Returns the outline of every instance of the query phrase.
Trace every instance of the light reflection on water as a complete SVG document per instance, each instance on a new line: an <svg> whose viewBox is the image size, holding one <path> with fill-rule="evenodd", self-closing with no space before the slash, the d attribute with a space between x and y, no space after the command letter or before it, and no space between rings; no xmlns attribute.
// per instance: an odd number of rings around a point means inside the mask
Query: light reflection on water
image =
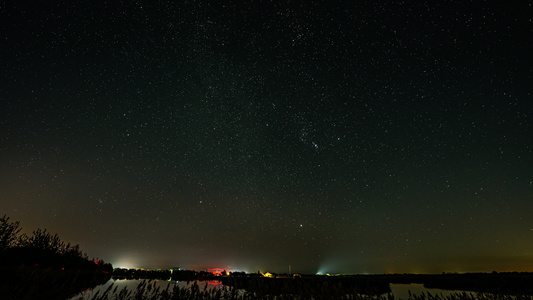
<svg viewBox="0 0 533 300"><path fill-rule="evenodd" d="M461 292L456 290L447 290L427 288L422 285L424 284L392 284L391 282L390 287L395 299L402 299L404 300L409 298L409 290L412 295L418 295L430 293L432 295L437 295L448 296L454 293ZM138 280L126 279L118 280L110 279L109 281L91 290L89 290L84 293L71 298L71 300L91 299L94 294L98 291L102 294L112 284L117 287L117 291L121 290L125 287L131 291L135 291L139 283L144 280ZM184 281L173 281L155 280L155 286L160 288L160 290L164 290L168 286L171 291L177 284L180 288L192 286L196 282L201 290L207 289L208 290L220 288L224 286L218 281L192 281L188 282Z"/></svg>
<svg viewBox="0 0 533 300"><path fill-rule="evenodd" d="M147 280L123 279L111 279L104 284L98 286L91 290L88 290L81 294L74 297L69 300L91 299L93 295L99 291L101 295L104 292L113 284L112 291L117 286L117 292L120 291L126 287L130 291L135 291L139 283ZM196 283L201 291L205 290L203 289L209 290L219 288L224 286L218 281L176 281L154 280L155 286L161 290L165 290L168 286L171 291L176 285L181 288L185 287L189 287Z"/></svg>

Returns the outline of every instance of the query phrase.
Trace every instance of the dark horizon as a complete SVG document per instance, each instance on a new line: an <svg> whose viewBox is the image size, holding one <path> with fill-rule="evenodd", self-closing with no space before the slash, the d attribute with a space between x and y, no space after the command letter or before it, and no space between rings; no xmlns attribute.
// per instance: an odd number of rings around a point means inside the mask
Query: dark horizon
<svg viewBox="0 0 533 300"><path fill-rule="evenodd" d="M47 3L3 3L0 7L2 41L0 51L0 212L20 221L25 233L43 227L116 267L185 267L231 266L234 270L282 272L288 268L301 273L415 273L533 271L533 96L533 27L530 3L403 2L391 3L358 2L343 6L315 0L309 3L253 1L242 7L229 3L142 1L98 3L92 1Z"/></svg>

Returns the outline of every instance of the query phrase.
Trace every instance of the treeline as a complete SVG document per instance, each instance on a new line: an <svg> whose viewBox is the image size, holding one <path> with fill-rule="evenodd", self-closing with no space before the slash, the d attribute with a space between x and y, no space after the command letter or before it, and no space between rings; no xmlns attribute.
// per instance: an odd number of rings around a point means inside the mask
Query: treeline
<svg viewBox="0 0 533 300"><path fill-rule="evenodd" d="M59 236L41 229L34 230L31 236L20 233L21 229L20 222L10 222L10 218L5 215L0 219L0 254L2 258L0 261L0 266L28 266L38 268L52 268L64 270L71 269L104 272L112 272L113 269L112 265L96 258L90 259L87 254L82 252L79 245L71 245L60 240Z"/></svg>
<svg viewBox="0 0 533 300"><path fill-rule="evenodd" d="M110 278L113 270L112 265L96 258L90 259L87 254L82 252L79 245L73 245L61 241L58 235L38 228L30 236L22 233L20 223L11 221L5 214L0 220L0 299L67 299L87 289L106 282Z"/></svg>

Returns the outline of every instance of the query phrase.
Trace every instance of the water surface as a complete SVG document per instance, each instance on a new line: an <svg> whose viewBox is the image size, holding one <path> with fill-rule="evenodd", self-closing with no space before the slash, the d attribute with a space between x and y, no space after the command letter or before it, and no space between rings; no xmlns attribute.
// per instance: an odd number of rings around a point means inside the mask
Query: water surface
<svg viewBox="0 0 533 300"><path fill-rule="evenodd" d="M422 284L389 284L395 299L409 299L409 291L413 295L418 295L430 293L432 295L437 295L448 296L454 293L462 292L457 290L447 290L431 288L427 288ZM99 291L102 293L107 290L113 283L113 290L116 285L118 291L122 290L125 286L129 291L135 291L137 287L142 280L134 280L128 279L118 280L110 279L109 281L91 290L88 290L81 294L70 299L71 300L91 299L94 294ZM164 291L168 286L171 291L177 284L180 288L192 286L195 282L199 286L200 290L208 289L209 290L225 287L218 281L192 281L188 282L182 281L174 281L156 280L154 285Z"/></svg>
<svg viewBox="0 0 533 300"><path fill-rule="evenodd" d="M116 287L118 292L126 287L130 291L135 291L140 282L147 280L123 279L111 279L104 284L97 286L93 289L89 289L78 295L68 300L80 300L91 299L95 293L100 292L100 294L106 291L109 287L109 286L113 285L112 290ZM176 286L181 288L186 287L190 287L195 283L199 286L200 290L208 290L220 288L225 287L218 281L200 281L196 280L187 282L188 281L154 280L155 286L160 288L160 290L164 290L168 287L170 291Z"/></svg>

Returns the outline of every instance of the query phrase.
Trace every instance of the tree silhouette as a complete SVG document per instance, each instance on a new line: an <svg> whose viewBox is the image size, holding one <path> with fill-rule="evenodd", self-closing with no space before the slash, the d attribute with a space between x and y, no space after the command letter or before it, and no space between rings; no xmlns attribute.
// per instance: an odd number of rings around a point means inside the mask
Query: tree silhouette
<svg viewBox="0 0 533 300"><path fill-rule="evenodd" d="M19 222L10 222L9 218L5 214L0 220L0 252L4 259L0 260L0 265L23 266L47 268L85 270L103 272L112 272L112 265L100 259L89 259L87 254L83 253L79 245L73 245L64 242L59 238L58 234L53 234L44 229L36 229L30 237L25 234L20 234L21 228Z"/></svg>
<svg viewBox="0 0 533 300"><path fill-rule="evenodd" d="M23 246L37 248L47 252L51 254L61 254L65 248L64 243L60 239L58 235L49 233L46 229L42 230L40 228L32 232L34 234L28 238L27 244Z"/></svg>
<svg viewBox="0 0 533 300"><path fill-rule="evenodd" d="M14 222L10 222L8 217L5 214L0 220L0 252L3 252L10 248L17 246L19 243L19 233L21 230L20 224L18 221Z"/></svg>

